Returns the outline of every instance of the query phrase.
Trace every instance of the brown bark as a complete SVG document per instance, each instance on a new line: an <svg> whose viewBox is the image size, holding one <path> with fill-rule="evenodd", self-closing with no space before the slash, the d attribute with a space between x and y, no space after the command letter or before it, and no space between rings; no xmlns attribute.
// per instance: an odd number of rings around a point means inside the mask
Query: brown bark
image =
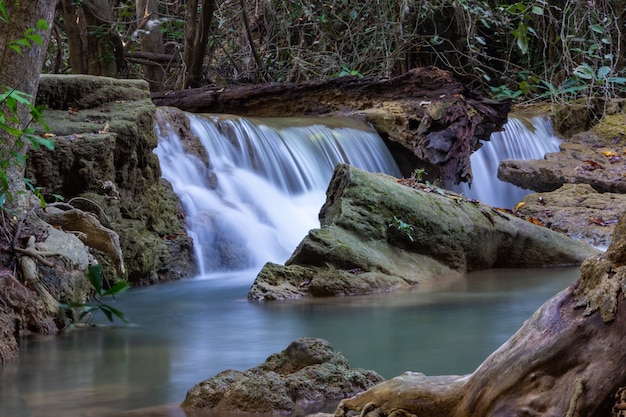
<svg viewBox="0 0 626 417"><path fill-rule="evenodd" d="M411 152L432 169L428 169L430 181L434 181L438 175L457 183L463 181L471 182L470 154L481 146L480 141L489 139L491 133L502 129L510 109L510 102L496 102L480 99L452 77L451 73L431 67L413 69L400 76L388 79L349 77L340 77L326 80L298 83L273 83L202 88L153 94L153 101L160 106L171 106L193 112L229 113L246 116L266 117L271 116L328 115L338 114L362 117L370 121L383 137L400 144Z"/></svg>
<svg viewBox="0 0 626 417"><path fill-rule="evenodd" d="M71 0L62 0L64 21L68 40L70 62L73 74L85 74L115 77L123 65L123 50L120 36L112 29L112 24L115 20L109 0L85 0L78 3Z"/></svg>
<svg viewBox="0 0 626 417"><path fill-rule="evenodd" d="M71 71L74 74L86 74L88 66L87 35L87 31L84 22L85 20L82 8L79 8L74 0L61 0L64 26L66 31Z"/></svg>
<svg viewBox="0 0 626 417"><path fill-rule="evenodd" d="M215 0L202 0L200 17L198 18L195 8L199 2L196 0L190 2L188 6L189 14L187 21L185 41L184 60L186 67L185 78L183 84L183 88L195 88L200 86L202 81L202 71L205 57L207 50L211 24L216 6Z"/></svg>
<svg viewBox="0 0 626 417"><path fill-rule="evenodd" d="M19 54L10 47L12 41L23 38L26 31L36 28L38 19L44 20L52 25L55 3L44 0L26 0L21 2L11 1L5 2L6 12L8 23L0 24L2 28L0 35L0 87L4 93L5 88L15 89L31 95L34 100L39 84L39 74L41 70L50 36L50 30L36 32L42 38L42 47L34 43L27 47L22 47ZM23 181L24 167L16 163L8 166L7 170L9 194L19 200L10 203L15 204L15 208L25 203L25 195L18 192L24 189ZM26 146L20 146L20 141L12 135L7 134L5 130L0 130L0 157L4 160L15 159L9 155L14 151L21 153L25 152ZM17 128L24 129L31 121L30 110L24 106L18 106L18 113L20 124ZM9 114L7 111L5 123L11 123L8 119Z"/></svg>
<svg viewBox="0 0 626 417"><path fill-rule="evenodd" d="M624 298L626 284L626 214L622 214L615 231L613 241L606 254L589 258L582 266L579 280L544 304L520 329L514 336L483 362L474 373L466 376L430 377L415 373L408 373L381 384L340 404L335 415L342 416L358 413L364 416L416 415L421 417L520 416L583 417L608 416L615 401L615 396L626 383L626 343L626 302Z"/></svg>

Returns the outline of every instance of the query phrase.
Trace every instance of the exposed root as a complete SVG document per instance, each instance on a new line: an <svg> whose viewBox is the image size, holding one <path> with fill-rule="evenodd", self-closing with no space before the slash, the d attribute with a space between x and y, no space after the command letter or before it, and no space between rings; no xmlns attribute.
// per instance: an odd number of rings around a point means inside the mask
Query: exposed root
<svg viewBox="0 0 626 417"><path fill-rule="evenodd" d="M51 225L61 227L66 231L76 233L84 244L107 254L114 263L118 274L124 275L125 271L121 248L119 241L119 236L114 231L103 226L98 219L94 215L75 208L65 210L61 210L57 207L48 207L38 212L39 217Z"/></svg>
<svg viewBox="0 0 626 417"><path fill-rule="evenodd" d="M584 392L584 385L581 379L579 378L575 381L574 391L571 398L569 403L569 407L567 411L566 417L579 417L578 408L578 401Z"/></svg>

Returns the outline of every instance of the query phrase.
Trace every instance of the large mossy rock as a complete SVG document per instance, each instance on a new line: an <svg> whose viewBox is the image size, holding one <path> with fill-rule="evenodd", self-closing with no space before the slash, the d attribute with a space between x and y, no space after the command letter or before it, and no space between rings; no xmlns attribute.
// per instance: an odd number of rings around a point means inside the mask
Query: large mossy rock
<svg viewBox="0 0 626 417"><path fill-rule="evenodd" d="M260 300L296 298L306 296L328 296L360 294L411 286L440 276L496 267L537 267L580 263L586 258L599 252L593 247L475 201L469 201L458 195L413 181L400 184L398 179L380 174L369 173L347 165L338 165L327 191L327 199L320 213L321 228L310 231L285 265L267 263L257 277L248 294L249 299Z"/></svg>
<svg viewBox="0 0 626 417"><path fill-rule="evenodd" d="M61 195L67 203L80 209L94 213L102 224L118 233L127 273L127 279L137 285L141 285L191 276L196 273L191 240L186 234L182 208L170 185L162 180L158 157L152 152L159 142L154 129L155 106L151 101L147 83L140 80L122 80L82 75L68 76L42 75L36 103L48 106L44 118L55 138L55 150L40 149L29 152L27 175L47 195ZM98 257L103 264L110 265L106 257Z"/></svg>
<svg viewBox="0 0 626 417"><path fill-rule="evenodd" d="M263 413L263 415L303 415L303 409L319 406L328 401L350 397L367 389L384 380L377 372L356 368L352 369L344 355L336 351L326 340L314 338L303 338L293 341L284 351L271 355L263 364L243 372L232 370L227 370L197 384L189 390L182 406L189 413L204 411L215 413Z"/></svg>

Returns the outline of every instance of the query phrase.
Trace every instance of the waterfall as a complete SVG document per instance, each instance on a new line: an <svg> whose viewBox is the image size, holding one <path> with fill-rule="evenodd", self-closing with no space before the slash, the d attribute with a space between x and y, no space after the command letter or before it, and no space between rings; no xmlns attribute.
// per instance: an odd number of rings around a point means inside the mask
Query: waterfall
<svg viewBox="0 0 626 417"><path fill-rule="evenodd" d="M496 207L511 208L525 196L529 191L497 179L498 164L503 160L515 160L542 159L546 153L558 152L561 139L555 136L552 123L549 117L543 116L511 116L504 127L504 131L492 134L490 141L484 142L483 146L471 156L471 163L473 175L473 181L471 187L466 184L445 187L460 193L469 198L475 199Z"/></svg>
<svg viewBox="0 0 626 417"><path fill-rule="evenodd" d="M257 119L220 115L199 115L188 113L191 132L199 138L202 148L208 156L208 164L198 156L201 152L190 153L174 127L158 128L159 144L155 151L159 158L164 178L170 182L183 204L189 233L193 240L200 274L260 268L267 261L283 263L310 229L319 227L318 214L325 199L325 192L336 164L347 163L372 172L382 172L399 177L400 171L379 135L369 125L350 119L332 118L277 118Z"/></svg>

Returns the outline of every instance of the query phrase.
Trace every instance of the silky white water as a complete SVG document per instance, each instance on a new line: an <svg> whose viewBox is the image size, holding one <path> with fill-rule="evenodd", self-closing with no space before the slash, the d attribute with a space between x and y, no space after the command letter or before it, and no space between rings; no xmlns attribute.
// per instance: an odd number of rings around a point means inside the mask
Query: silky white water
<svg viewBox="0 0 626 417"><path fill-rule="evenodd" d="M497 179L498 164L503 160L518 160L543 159L546 153L558 152L561 139L555 135L551 120L545 116L512 116L504 126L504 131L492 134L490 141L484 142L482 147L471 155L471 162L473 177L472 185L462 184L455 186L449 185L445 187L460 193L467 197L481 201L492 206L511 209L527 194L532 192Z"/></svg>
<svg viewBox="0 0 626 417"><path fill-rule="evenodd" d="M195 154L189 152L173 127L159 132L160 141L156 151L160 161L164 178L171 182L184 207L189 233L193 239L199 268L202 274L219 271L228 271L258 268L268 261L283 263L310 229L319 227L317 216L325 200L325 192L337 163L347 163L371 172L381 172L400 177L400 172L390 153L377 133L367 125L350 119L293 118L251 119L229 116L188 114L192 132L198 137L209 161L203 161Z"/></svg>

